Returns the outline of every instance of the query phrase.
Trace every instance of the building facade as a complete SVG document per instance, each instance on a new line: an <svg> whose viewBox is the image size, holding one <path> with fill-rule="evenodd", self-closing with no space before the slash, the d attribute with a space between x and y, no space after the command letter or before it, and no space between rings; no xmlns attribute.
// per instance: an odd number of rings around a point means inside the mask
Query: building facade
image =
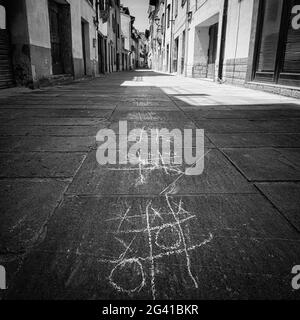
<svg viewBox="0 0 300 320"><path fill-rule="evenodd" d="M131 44L132 24L132 18L130 14L129 8L121 6L121 25L122 39L123 43L122 46L122 60L123 70L129 70L132 68L130 63L131 57Z"/></svg>
<svg viewBox="0 0 300 320"><path fill-rule="evenodd" d="M110 6L108 24L108 32L107 36L108 46L108 61L109 69L108 67L109 72L121 71L121 63L122 47L121 32L120 9L120 0L110 0Z"/></svg>
<svg viewBox="0 0 300 320"><path fill-rule="evenodd" d="M69 77L81 77L85 75L95 75L98 69L97 36L97 27L95 22L96 10L94 1L86 1L74 0L70 1L62 0L58 1L52 0L19 0L11 1L1 0L2 19L6 19L1 31L1 42L7 53L5 57L1 54L1 71L10 70L9 81L1 83L3 87L15 84L35 87L44 82L50 82L55 79L63 79Z"/></svg>
<svg viewBox="0 0 300 320"><path fill-rule="evenodd" d="M132 53L131 58L131 62L133 69L138 68L139 68L139 58L140 54L139 49L140 49L139 42L139 32L136 28L132 27L131 42L131 49Z"/></svg>
<svg viewBox="0 0 300 320"><path fill-rule="evenodd" d="M260 89L285 95L299 97L300 77L300 0L294 0L278 1L270 0L150 0L149 12L150 30L150 44L149 63L156 70L184 75L189 77L202 78Z"/></svg>
<svg viewBox="0 0 300 320"><path fill-rule="evenodd" d="M147 58L148 56L148 40L146 37L145 32L140 32L139 35L139 44L138 42L139 50L139 63L138 67L141 68L147 68L148 66Z"/></svg>
<svg viewBox="0 0 300 320"><path fill-rule="evenodd" d="M33 88L54 83L58 83L87 76L96 76L103 73L121 71L129 68L129 63L123 55L128 55L130 48L128 42L122 42L121 21L121 9L120 0L0 0L0 88L5 88L13 86L27 86Z"/></svg>

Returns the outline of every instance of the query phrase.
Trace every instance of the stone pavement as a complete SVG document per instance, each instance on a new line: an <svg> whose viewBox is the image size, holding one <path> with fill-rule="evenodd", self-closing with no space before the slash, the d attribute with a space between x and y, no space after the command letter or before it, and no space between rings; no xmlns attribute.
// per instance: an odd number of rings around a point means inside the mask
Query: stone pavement
<svg viewBox="0 0 300 320"><path fill-rule="evenodd" d="M300 263L300 104L297 100L251 90L145 71L116 73L94 80L75 82L69 85L0 97L1 126L0 131L0 187L1 193L0 238L0 264L6 268L8 289L0 292L0 299L252 299L300 299L300 292L292 289L292 268ZM182 168L161 166L148 168L141 165L101 166L96 161L96 133L103 128L117 129L119 120L127 120L130 128L205 129L205 169L201 176L187 176L180 174Z"/></svg>

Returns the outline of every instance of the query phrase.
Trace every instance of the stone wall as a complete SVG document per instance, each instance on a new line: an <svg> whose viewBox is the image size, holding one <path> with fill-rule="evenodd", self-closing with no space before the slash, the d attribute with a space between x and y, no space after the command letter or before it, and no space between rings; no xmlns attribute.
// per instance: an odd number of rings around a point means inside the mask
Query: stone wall
<svg viewBox="0 0 300 320"><path fill-rule="evenodd" d="M245 84L248 66L248 58L240 58L236 59L227 59L224 64L224 79L226 83L238 85L243 85Z"/></svg>
<svg viewBox="0 0 300 320"><path fill-rule="evenodd" d="M196 78L206 78L207 76L208 71L208 67L207 64L199 64L201 63L194 65L193 70L193 77Z"/></svg>

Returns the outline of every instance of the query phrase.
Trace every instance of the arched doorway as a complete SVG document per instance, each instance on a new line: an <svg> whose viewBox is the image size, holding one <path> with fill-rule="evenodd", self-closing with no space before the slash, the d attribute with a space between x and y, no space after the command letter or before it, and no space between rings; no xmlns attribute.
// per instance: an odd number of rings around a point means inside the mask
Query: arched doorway
<svg viewBox="0 0 300 320"><path fill-rule="evenodd" d="M2 5L0 5L0 89L11 87L14 85L14 81L13 76L11 62L11 53L9 33L7 19L7 15L6 8Z"/></svg>

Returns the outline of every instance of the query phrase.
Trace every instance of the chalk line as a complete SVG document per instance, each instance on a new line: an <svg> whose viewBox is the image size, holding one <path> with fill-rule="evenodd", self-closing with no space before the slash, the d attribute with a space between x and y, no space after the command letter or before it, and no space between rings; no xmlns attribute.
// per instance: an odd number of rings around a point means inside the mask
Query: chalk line
<svg viewBox="0 0 300 320"><path fill-rule="evenodd" d="M153 300L156 300L156 296L155 279L155 267L154 263L153 254L152 240L150 224L149 219L149 207L151 206L152 202L151 200L146 207L147 226L148 233L149 247L149 256L151 264L150 270L151 274L151 289Z"/></svg>
<svg viewBox="0 0 300 320"><path fill-rule="evenodd" d="M186 243L183 231L177 216L174 211L172 206L170 203L169 198L167 193L166 196L166 200L168 205L170 209L173 214L175 220L177 221L179 229L181 235L184 248L184 250L186 258L188 272L191 278L194 283L195 288L198 288L198 284L196 280L191 271L191 266L190 257L188 252Z"/></svg>

